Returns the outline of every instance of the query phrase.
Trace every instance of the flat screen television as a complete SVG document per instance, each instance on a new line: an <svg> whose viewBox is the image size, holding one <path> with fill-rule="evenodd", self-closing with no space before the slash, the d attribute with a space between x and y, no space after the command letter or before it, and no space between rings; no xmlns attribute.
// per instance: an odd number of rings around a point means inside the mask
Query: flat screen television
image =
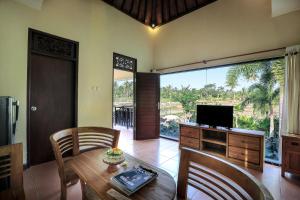
<svg viewBox="0 0 300 200"><path fill-rule="evenodd" d="M232 128L233 124L233 106L228 106L210 105L197 105L197 123L200 125L208 125L213 127L217 127Z"/></svg>

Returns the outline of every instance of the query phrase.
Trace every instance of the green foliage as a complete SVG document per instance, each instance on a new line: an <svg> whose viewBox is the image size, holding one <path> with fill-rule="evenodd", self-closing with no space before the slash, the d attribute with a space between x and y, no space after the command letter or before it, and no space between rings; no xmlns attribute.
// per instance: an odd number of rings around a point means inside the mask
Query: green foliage
<svg viewBox="0 0 300 200"><path fill-rule="evenodd" d="M171 121L167 123L161 123L160 128L160 134L166 136L178 138L179 134L179 126L177 122L172 120L173 121Z"/></svg>
<svg viewBox="0 0 300 200"><path fill-rule="evenodd" d="M185 112L190 114L195 115L196 107L196 102L199 98L199 96L196 89L191 89L190 86L184 87L182 85L181 89L173 93L172 98L175 101L180 102Z"/></svg>
<svg viewBox="0 0 300 200"><path fill-rule="evenodd" d="M170 100L170 98L171 100L174 93L174 90L171 85L168 85L168 86L161 88L161 98L168 99Z"/></svg>
<svg viewBox="0 0 300 200"><path fill-rule="evenodd" d="M133 97L133 81L125 81L117 82L119 81L114 81L114 100L121 99L121 98L130 101L132 101Z"/></svg>
<svg viewBox="0 0 300 200"><path fill-rule="evenodd" d="M257 119L254 117L250 116L239 116L237 120L239 125L239 128L254 130L260 130L265 132L266 136L269 136L270 134L269 130L270 124L270 119L267 117L266 117L262 119ZM274 121L275 121L275 130L274 128L275 135L273 136L278 137L279 129L279 119L277 116Z"/></svg>
<svg viewBox="0 0 300 200"><path fill-rule="evenodd" d="M248 80L256 80L258 76L258 74L264 66L264 64L260 62L254 62L256 63L252 63L236 65L235 66L230 68L226 76L227 84L227 86L233 89L238 86L238 81L241 76L242 76Z"/></svg>
<svg viewBox="0 0 300 200"><path fill-rule="evenodd" d="M278 105L279 101L280 89L277 84L282 85L284 84L284 69L283 60L278 60L274 61L265 61L252 63L248 64L238 65L233 67L228 71L227 78L227 85L231 87L232 89L236 87L239 78L242 77L248 80L259 80L249 87L246 96L240 104L241 108L244 109L247 105L252 104L255 112L258 112L264 116L269 116L270 120L271 120L269 132L273 135L274 129L274 106Z"/></svg>
<svg viewBox="0 0 300 200"><path fill-rule="evenodd" d="M273 61L272 66L272 73L273 73L276 80L277 80L281 87L285 86L284 85L285 78L284 74L285 74L284 60L282 59L278 59L280 60Z"/></svg>
<svg viewBox="0 0 300 200"><path fill-rule="evenodd" d="M271 74L276 80L278 82L282 85L284 84L284 60L282 59L276 59L278 60L270 61L265 61L249 63L244 64L236 65L230 68L227 74L226 78L226 82L227 86L233 89L237 87L239 78L243 77L244 78L249 81L254 81L258 79L260 74L265 72L265 70L270 70L271 68Z"/></svg>

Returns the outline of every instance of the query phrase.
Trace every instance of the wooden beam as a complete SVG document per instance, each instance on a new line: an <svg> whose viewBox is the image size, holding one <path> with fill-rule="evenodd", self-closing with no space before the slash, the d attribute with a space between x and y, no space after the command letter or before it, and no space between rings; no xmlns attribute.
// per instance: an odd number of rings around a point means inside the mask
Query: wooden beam
<svg viewBox="0 0 300 200"><path fill-rule="evenodd" d="M163 19L164 23L168 22L170 17L169 11L170 13L169 8L169 0L163 0Z"/></svg>
<svg viewBox="0 0 300 200"><path fill-rule="evenodd" d="M120 10L122 9L123 4L125 0L113 0L113 5Z"/></svg>
<svg viewBox="0 0 300 200"><path fill-rule="evenodd" d="M133 3L132 10L131 11L131 15L137 19L138 17L139 12L140 0L134 0Z"/></svg>
<svg viewBox="0 0 300 200"><path fill-rule="evenodd" d="M197 4L196 5L196 0L186 0L187 6L187 10L192 10L196 8Z"/></svg>
<svg viewBox="0 0 300 200"><path fill-rule="evenodd" d="M157 17L157 0L152 0L152 9L151 20L151 24L150 24L153 29L153 26L154 24L154 28L157 24L157 21L156 23Z"/></svg>
<svg viewBox="0 0 300 200"><path fill-rule="evenodd" d="M185 0L178 0L176 1L177 5L177 9L179 15L180 14L186 12L186 9Z"/></svg>
<svg viewBox="0 0 300 200"><path fill-rule="evenodd" d="M151 25L151 21L152 17L151 18L152 14L152 9L153 3L152 5L152 0L148 0L146 1L147 3L145 18L145 25Z"/></svg>
<svg viewBox="0 0 300 200"><path fill-rule="evenodd" d="M139 11L138 16L138 20L142 22L143 23L144 23L145 15L146 4L146 0L140 0Z"/></svg>
<svg viewBox="0 0 300 200"><path fill-rule="evenodd" d="M162 25L180 17L215 1L217 0L102 0L106 3L113 6L119 10L136 19L146 25L150 26L153 24L158 25Z"/></svg>
<svg viewBox="0 0 300 200"><path fill-rule="evenodd" d="M175 18L178 14L176 6L176 0L170 0L170 16L171 18Z"/></svg>
<svg viewBox="0 0 300 200"><path fill-rule="evenodd" d="M156 11L156 23L157 25L161 25L162 23L162 0L157 0Z"/></svg>
<svg viewBox="0 0 300 200"><path fill-rule="evenodd" d="M125 0L124 2L123 9L122 10L128 14L129 14L132 8L133 0Z"/></svg>

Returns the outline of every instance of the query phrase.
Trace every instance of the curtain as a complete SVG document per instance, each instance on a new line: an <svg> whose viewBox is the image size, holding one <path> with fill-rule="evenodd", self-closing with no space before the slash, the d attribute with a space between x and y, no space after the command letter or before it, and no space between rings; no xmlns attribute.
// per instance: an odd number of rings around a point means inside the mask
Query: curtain
<svg viewBox="0 0 300 200"><path fill-rule="evenodd" d="M285 96L283 102L282 108L281 127L281 132L284 133L300 134L300 45L290 47L286 48L286 52L285 61L286 65L285 80Z"/></svg>

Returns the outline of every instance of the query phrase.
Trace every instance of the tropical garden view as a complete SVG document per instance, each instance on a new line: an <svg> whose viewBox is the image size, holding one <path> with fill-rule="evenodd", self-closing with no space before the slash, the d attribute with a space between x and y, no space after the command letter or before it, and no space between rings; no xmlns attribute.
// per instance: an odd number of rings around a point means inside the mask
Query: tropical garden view
<svg viewBox="0 0 300 200"><path fill-rule="evenodd" d="M279 158L279 126L280 106L283 98L284 80L284 59L277 59L273 60L261 61L223 67L195 70L196 71L183 72L161 75L160 135L174 139L178 139L179 135L179 123L184 122L196 122L196 105L229 105L234 106L234 114L233 127L255 130L261 130L265 132L265 159L273 162L277 162ZM132 81L123 81L121 82L115 82L114 98L119 102L132 101Z"/></svg>

